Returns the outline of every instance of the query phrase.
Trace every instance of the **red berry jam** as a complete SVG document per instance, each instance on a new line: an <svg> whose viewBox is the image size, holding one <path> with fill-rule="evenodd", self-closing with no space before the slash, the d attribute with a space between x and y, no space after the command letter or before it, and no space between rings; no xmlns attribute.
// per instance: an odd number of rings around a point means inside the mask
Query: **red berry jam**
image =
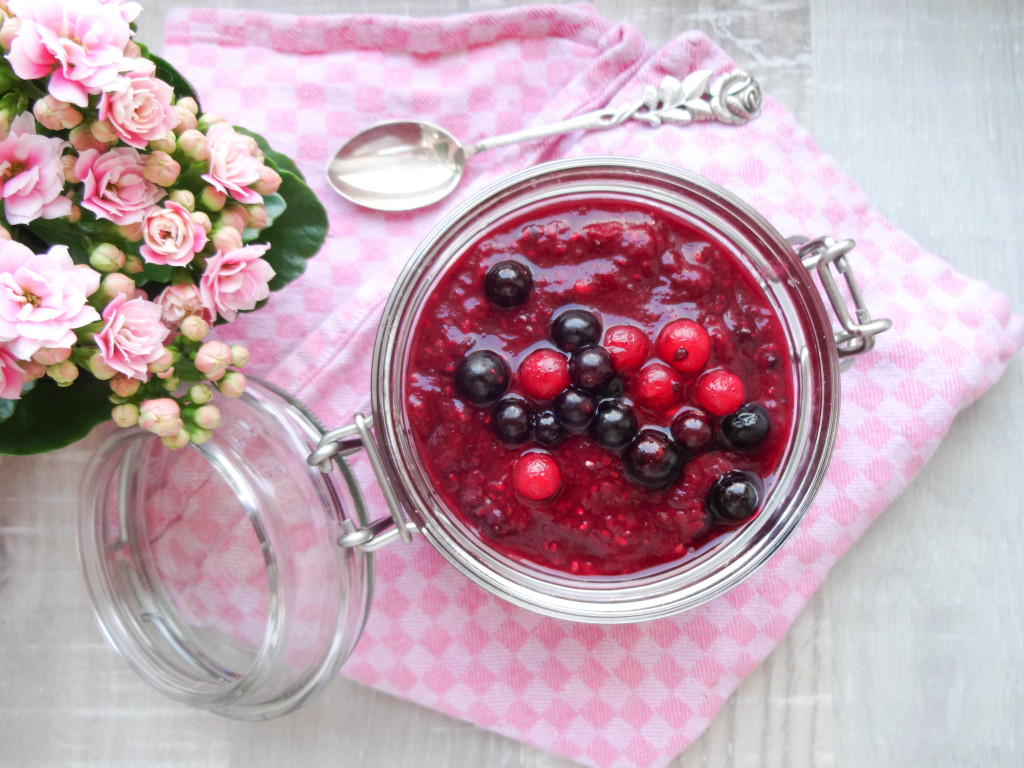
<svg viewBox="0 0 1024 768"><path fill-rule="evenodd" d="M756 514L774 478L793 423L793 384L783 327L754 276L708 233L653 207L610 201L562 202L501 224L466 250L438 280L417 317L405 384L408 421L422 464L448 508L493 549L514 560L575 575L624 575L663 567L704 549Z"/></svg>

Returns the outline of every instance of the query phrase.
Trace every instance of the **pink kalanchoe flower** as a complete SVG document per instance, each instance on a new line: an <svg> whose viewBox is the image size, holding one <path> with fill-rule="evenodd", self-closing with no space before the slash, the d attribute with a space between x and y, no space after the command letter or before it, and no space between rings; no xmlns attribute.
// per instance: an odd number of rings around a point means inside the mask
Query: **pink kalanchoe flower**
<svg viewBox="0 0 1024 768"><path fill-rule="evenodd" d="M117 9L121 16L126 22L130 23L138 17L142 10L142 5L131 0L97 0L102 5L112 6Z"/></svg>
<svg viewBox="0 0 1024 768"><path fill-rule="evenodd" d="M239 311L254 309L258 302L268 297L270 292L268 284L275 274L274 270L262 257L270 247L266 245L249 245L230 252L217 252L209 259L199 285L200 296L204 305L214 310L227 321L233 321Z"/></svg>
<svg viewBox="0 0 1024 768"><path fill-rule="evenodd" d="M145 381L149 378L148 365L157 360L164 354L163 343L170 331L161 321L161 309L154 303L142 298L127 299L123 294L119 294L107 305L102 314L105 324L102 330L94 336L102 362L125 376Z"/></svg>
<svg viewBox="0 0 1024 768"><path fill-rule="evenodd" d="M25 380L24 373L17 360L5 345L0 344L0 399L13 400L20 399L23 385Z"/></svg>
<svg viewBox="0 0 1024 768"><path fill-rule="evenodd" d="M100 319L100 314L86 303L86 299L99 289L100 275L88 266L74 264L66 246L53 246L46 254L36 254L20 243L0 240L0 342L7 342L9 354L26 361L42 348L69 349L76 341L75 329Z"/></svg>
<svg viewBox="0 0 1024 768"><path fill-rule="evenodd" d="M75 174L83 183L83 193L82 206L92 211L97 217L107 219L119 225L128 225L141 223L148 211L167 194L164 190L144 178L145 160L136 149L129 147L118 147L102 153L94 149L86 149L80 155L75 167Z"/></svg>
<svg viewBox="0 0 1024 768"><path fill-rule="evenodd" d="M187 316L198 316L211 325L216 320L216 313L204 304L200 296L198 288L194 285L188 284L178 284L169 286L157 297L156 302L161 309L163 322L171 327L178 327Z"/></svg>
<svg viewBox="0 0 1024 768"><path fill-rule="evenodd" d="M98 106L99 120L108 120L121 140L128 145L141 149L146 147L149 142L162 139L177 126L180 118L172 106L173 91L170 85L155 76L155 64L148 59L133 60L133 68L118 77L114 84L105 89Z"/></svg>
<svg viewBox="0 0 1024 768"><path fill-rule="evenodd" d="M88 106L89 95L98 94L115 82L119 72L127 67L124 51L131 38L131 29L120 4L103 3L98 0L9 0L8 5L12 13L19 18L20 24L7 57L16 75L23 80L33 80L49 76L48 90L55 98L84 108Z"/></svg>
<svg viewBox="0 0 1024 768"><path fill-rule="evenodd" d="M70 145L60 139L37 135L34 116L25 111L12 122L8 135L0 141L0 197L4 204L4 213L9 224L26 224L37 218L51 219L69 215L71 211L71 201L61 195L65 181L64 169L61 158L64 148Z"/></svg>
<svg viewBox="0 0 1024 768"><path fill-rule="evenodd" d="M172 201L167 201L162 208L151 208L143 220L143 235L144 243L140 248L140 254L147 262L155 264L168 264L174 266L185 266L189 264L196 253L200 252L206 244L207 238L205 230L193 220L190 212L184 206Z"/></svg>
<svg viewBox="0 0 1024 768"><path fill-rule="evenodd" d="M250 187L259 182L264 164L258 147L252 138L235 132L234 128L226 122L218 122L211 126L206 133L206 150L208 154L209 172L201 177L207 181L217 190L244 204L253 204L262 202L262 197Z"/></svg>

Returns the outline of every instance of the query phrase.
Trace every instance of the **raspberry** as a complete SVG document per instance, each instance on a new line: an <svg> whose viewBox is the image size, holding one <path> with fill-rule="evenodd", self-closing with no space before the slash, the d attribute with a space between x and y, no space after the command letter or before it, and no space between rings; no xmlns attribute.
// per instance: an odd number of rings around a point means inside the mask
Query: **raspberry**
<svg viewBox="0 0 1024 768"><path fill-rule="evenodd" d="M519 366L519 377L523 388L528 395L538 400L549 400L569 386L570 382L567 359L564 355L550 348L543 348L532 352Z"/></svg>
<svg viewBox="0 0 1024 768"><path fill-rule="evenodd" d="M561 472L555 459L546 453L534 452L527 452L520 456L515 465L513 472L513 484L517 493L524 498L533 501L542 501L552 498L559 490L561 483Z"/></svg>
<svg viewBox="0 0 1024 768"><path fill-rule="evenodd" d="M745 397L743 385L739 377L723 369L718 368L704 373L697 382L697 400L701 407L713 414L723 416L734 412L743 404Z"/></svg>
<svg viewBox="0 0 1024 768"><path fill-rule="evenodd" d="M637 376L635 384L637 398L640 403L656 411L664 411L674 406L680 399L683 389L683 383L680 377L672 368L660 363L654 363L642 369Z"/></svg>
<svg viewBox="0 0 1024 768"><path fill-rule="evenodd" d="M709 335L703 327L690 320L676 320L666 325L659 334L656 344L657 355L678 371L685 373L693 373L702 369L709 359L711 343Z"/></svg>
<svg viewBox="0 0 1024 768"><path fill-rule="evenodd" d="M648 351L648 342L646 337L640 329L632 326L618 325L610 328L605 332L604 345L611 357L615 369L620 372L638 368L646 359Z"/></svg>

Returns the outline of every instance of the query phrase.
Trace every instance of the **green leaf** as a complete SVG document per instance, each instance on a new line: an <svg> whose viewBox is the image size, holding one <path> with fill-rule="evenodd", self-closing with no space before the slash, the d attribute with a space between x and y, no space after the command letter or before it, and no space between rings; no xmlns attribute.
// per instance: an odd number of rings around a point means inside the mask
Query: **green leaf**
<svg viewBox="0 0 1024 768"><path fill-rule="evenodd" d="M235 126L235 132L252 137L263 152L265 157L270 160L273 167L280 172L290 172L304 182L305 178L296 164L288 156L274 150L270 146L269 142L262 136L242 127Z"/></svg>
<svg viewBox="0 0 1024 768"><path fill-rule="evenodd" d="M147 57L156 65L156 76L160 79L169 84L173 89L177 98L190 97L196 100L197 104L200 103L198 96L194 88L189 81L168 62L160 57L151 54Z"/></svg>
<svg viewBox="0 0 1024 768"><path fill-rule="evenodd" d="M150 282L165 284L171 283L174 267L170 265L160 265L144 262L142 272L135 276L136 283L140 286Z"/></svg>
<svg viewBox="0 0 1024 768"><path fill-rule="evenodd" d="M19 401L16 400L0 399L0 423L8 419L14 412Z"/></svg>
<svg viewBox="0 0 1024 768"><path fill-rule="evenodd" d="M282 182L279 193L286 203L287 214L279 217L272 226L262 230L260 240L269 244L270 248L265 257L277 274L269 283L271 290L279 290L304 272L307 260L318 253L326 238L328 227L327 213L315 194L298 178L285 170L282 174Z"/></svg>
<svg viewBox="0 0 1024 768"><path fill-rule="evenodd" d="M108 399L110 392L108 383L98 381L84 372L70 387L60 388L50 379L40 380L37 386L20 400L12 415L0 424L0 454L25 455L50 451L69 445L83 438L97 425L111 418L112 405Z"/></svg>
<svg viewBox="0 0 1024 768"><path fill-rule="evenodd" d="M67 246L74 262L78 264L88 264L93 245L91 239L84 234L83 230L71 224L65 218L49 219L37 218L27 225L34 235L49 246L57 244Z"/></svg>

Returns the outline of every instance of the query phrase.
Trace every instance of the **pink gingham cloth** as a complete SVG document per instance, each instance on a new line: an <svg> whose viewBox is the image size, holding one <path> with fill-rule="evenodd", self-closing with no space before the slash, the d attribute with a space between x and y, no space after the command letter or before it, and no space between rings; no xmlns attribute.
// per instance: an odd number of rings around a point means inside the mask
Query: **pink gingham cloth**
<svg viewBox="0 0 1024 768"><path fill-rule="evenodd" d="M957 414L998 379L1011 355L1024 343L1024 319L1011 313L1007 300L984 284L965 278L886 222L786 110L769 98L760 117L743 128L711 124L653 129L640 124L505 148L473 158L462 186L450 200L421 212L381 213L359 209L333 195L322 175L328 158L347 137L380 120L414 117L436 122L466 141L559 120L587 111L630 102L668 73L680 78L697 68L728 72L734 64L701 33L684 33L660 50L652 50L633 27L600 19L588 5L525 8L441 19L359 16L303 17L222 10L175 10L168 19L165 55L194 82L206 107L268 137L274 147L295 159L330 213L330 237L303 277L272 298L267 308L231 325L230 336L250 344L253 372L298 395L330 426L348 423L354 411L367 409L374 335L384 302L403 264L440 215L483 185L519 169L554 158L600 154L644 157L691 170L722 184L752 204L783 233L856 238L855 266L872 312L892 318L895 327L845 375L839 442L822 490L798 532L766 567L728 594L682 616L629 626L600 626L554 621L508 604L470 583L420 539L379 552L377 592L364 636L342 672L366 684L593 766L661 766L695 740L741 680L773 649L832 565L923 466ZM202 525L169 527L163 536L184 547ZM380 517L383 500L375 490L369 497Z"/></svg>

